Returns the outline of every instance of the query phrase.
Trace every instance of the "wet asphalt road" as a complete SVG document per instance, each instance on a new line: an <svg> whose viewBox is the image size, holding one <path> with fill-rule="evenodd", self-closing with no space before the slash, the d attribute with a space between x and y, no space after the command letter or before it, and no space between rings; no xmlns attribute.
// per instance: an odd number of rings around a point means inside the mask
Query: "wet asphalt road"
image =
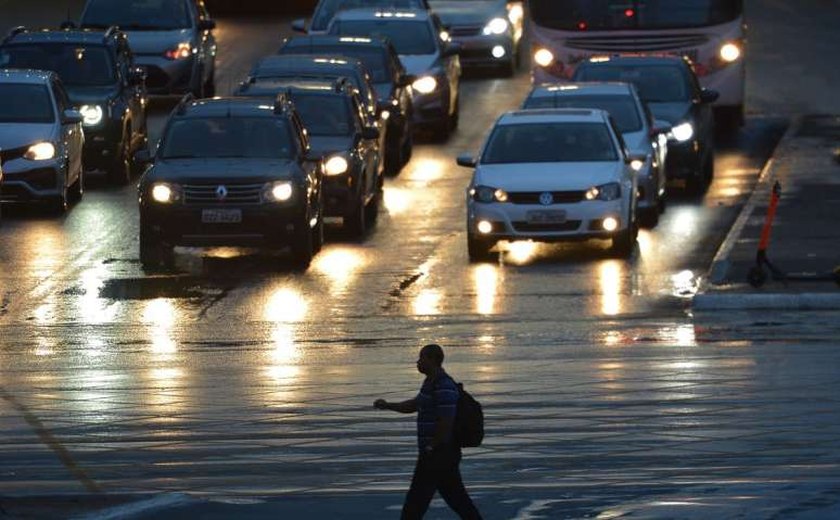
<svg viewBox="0 0 840 520"><path fill-rule="evenodd" d="M0 235L0 495L180 491L210 496L380 496L387 499L353 506L361 518L396 504L409 479L414 448L411 419L371 410L374 397L399 400L413 396L420 381L413 365L418 345L435 340L447 348L449 371L482 400L488 413L488 442L468 456L463 468L489 518L508 517L539 500L561 500L533 510L554 517L579 517L651 495L675 493L694 485L717 485L742 477L759 484L773 467L806 463L821 455L831 476L834 461L818 447L796 450L774 432L779 423L790 432L824 408L828 385L838 379L821 344L837 333L832 317L782 318L731 317L730 324L694 318L687 303L785 126L787 111L767 102L766 89L784 89L769 78L750 79L756 93L747 125L735 139L718 144L715 182L703 198L673 197L658 226L640 233L638 250L631 261L611 260L604 244L541 245L515 244L503 251L497 264L469 265L466 256L463 192L471 173L453 164L458 152L476 150L498 113L518 105L529 87L526 71L509 80L470 77L463 82L461 127L446 144L420 144L402 174L386 182L384 203L377 227L361 243L347 239L336 229L307 273L290 272L283 259L234 249L178 250L178 275L146 277L139 267L137 202L134 187L114 189L92 176L84 200L62 219L19 210L3 219ZM285 28L276 20L221 20L218 90L229 93L257 58L274 51ZM172 103L156 102L150 127L157 137ZM794 413L780 414L793 394L809 401ZM772 55L769 32L754 45ZM838 432L837 415L827 414L825 430ZM805 342L792 360L786 347ZM806 374L812 384L797 386Z"/></svg>

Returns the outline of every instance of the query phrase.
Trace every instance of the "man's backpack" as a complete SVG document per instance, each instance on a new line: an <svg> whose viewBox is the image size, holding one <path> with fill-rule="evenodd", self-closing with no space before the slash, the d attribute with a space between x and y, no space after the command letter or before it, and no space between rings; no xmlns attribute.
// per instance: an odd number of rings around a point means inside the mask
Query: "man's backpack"
<svg viewBox="0 0 840 520"><path fill-rule="evenodd" d="M453 433L455 442L461 447L477 447L481 445L484 435L484 420L482 406L476 399L463 388L463 383L456 383L459 390L459 395Z"/></svg>

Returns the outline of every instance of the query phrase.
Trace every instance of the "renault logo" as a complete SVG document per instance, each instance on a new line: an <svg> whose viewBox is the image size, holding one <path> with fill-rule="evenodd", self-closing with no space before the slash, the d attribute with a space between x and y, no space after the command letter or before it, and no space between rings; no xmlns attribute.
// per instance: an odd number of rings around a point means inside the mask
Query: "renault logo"
<svg viewBox="0 0 840 520"><path fill-rule="evenodd" d="M545 205L551 205L554 201L552 193L548 192L544 192L540 194L539 199L540 204Z"/></svg>
<svg viewBox="0 0 840 520"><path fill-rule="evenodd" d="M215 193L218 200L223 200L227 197L228 193L228 192L227 188L223 185L221 185L216 188Z"/></svg>

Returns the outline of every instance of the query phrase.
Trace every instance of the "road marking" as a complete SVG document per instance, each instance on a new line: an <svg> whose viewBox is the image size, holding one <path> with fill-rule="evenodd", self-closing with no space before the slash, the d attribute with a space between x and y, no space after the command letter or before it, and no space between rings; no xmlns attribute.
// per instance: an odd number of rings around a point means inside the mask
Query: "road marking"
<svg viewBox="0 0 840 520"><path fill-rule="evenodd" d="M2 387L0 387L0 398L6 401L15 409L20 412L25 420L40 438L41 442L54 451L62 464L85 488L88 492L95 493L102 493L102 489L87 474L75 461L68 450L50 432L38 418L28 410L26 406L16 400L14 396L9 393Z"/></svg>

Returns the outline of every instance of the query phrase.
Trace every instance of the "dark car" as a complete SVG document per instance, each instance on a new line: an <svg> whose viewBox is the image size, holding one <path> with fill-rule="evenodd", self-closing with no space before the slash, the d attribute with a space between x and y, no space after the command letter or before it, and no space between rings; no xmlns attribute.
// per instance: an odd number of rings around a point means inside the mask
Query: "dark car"
<svg viewBox="0 0 840 520"><path fill-rule="evenodd" d="M312 34L321 34L326 33L328 25L337 12L348 9L359 8L392 8L407 9L429 9L429 4L427 0L320 0L316 5L308 32ZM299 19L292 22L292 29L299 32L307 32L305 19Z"/></svg>
<svg viewBox="0 0 840 520"><path fill-rule="evenodd" d="M279 94L287 96L291 100L299 114L308 133L311 147L311 155L320 157L324 165L324 191L325 215L331 217L342 217L344 226L353 236L362 237L366 232L367 226L376 220L381 202L383 181L380 165L379 130L374 126L370 126L357 91L345 78L332 82L290 82L286 87L279 84L266 88L259 85L245 85L237 92L237 96L275 97Z"/></svg>
<svg viewBox="0 0 840 520"><path fill-rule="evenodd" d="M30 31L23 28L16 28L0 43L0 67L49 70L58 74L67 92L71 104L77 106L83 115L85 137L84 162L86 169L105 170L112 181L121 184L127 184L131 177L134 153L147 147L148 139L146 109L147 100L143 71L134 64L132 53L125 34L113 28L103 31L67 29Z"/></svg>
<svg viewBox="0 0 840 520"><path fill-rule="evenodd" d="M459 115L459 92L461 69L459 58L460 45L450 42L437 16L425 10L397 10L354 9L339 12L330 23L329 34L367 37L376 36L388 38L394 46L406 71L416 77L412 84L412 91L414 124L431 129L441 141L447 139L451 131L457 127Z"/></svg>
<svg viewBox="0 0 840 520"><path fill-rule="evenodd" d="M617 56L613 57L596 57L582 63L575 70L573 81L620 81L634 84L643 102L648 104L656 119L668 122L672 127L669 135L666 168L670 184L697 192L702 191L714 176L714 122L712 103L719 97L716 91L701 88L690 61L686 58L674 56Z"/></svg>
<svg viewBox="0 0 840 520"><path fill-rule="evenodd" d="M311 156L309 141L300 118L290 101L282 98L267 103L264 99L224 98L193 100L189 95L172 112L151 166L142 176L139 187L140 217L140 259L144 269L170 268L174 262L173 246L234 246L274 248L290 247L294 265L306 268L323 243L323 217L322 164L319 158Z"/></svg>
<svg viewBox="0 0 840 520"><path fill-rule="evenodd" d="M169 95L191 92L198 97L215 95L215 59L217 48L215 37L212 32L216 25L207 11L203 0L88 0L81 15L81 27L103 29L115 25L127 33L138 63L147 69L147 86L152 94Z"/></svg>
<svg viewBox="0 0 840 520"><path fill-rule="evenodd" d="M409 87L414 78L406 73L394 48L387 39L371 38L321 35L322 36L300 36L286 39L277 54L299 54L342 55L357 59L364 64L372 78L382 117L386 119L387 137L384 153L384 169L387 174L395 175L410 158L413 146L412 135L412 101Z"/></svg>

